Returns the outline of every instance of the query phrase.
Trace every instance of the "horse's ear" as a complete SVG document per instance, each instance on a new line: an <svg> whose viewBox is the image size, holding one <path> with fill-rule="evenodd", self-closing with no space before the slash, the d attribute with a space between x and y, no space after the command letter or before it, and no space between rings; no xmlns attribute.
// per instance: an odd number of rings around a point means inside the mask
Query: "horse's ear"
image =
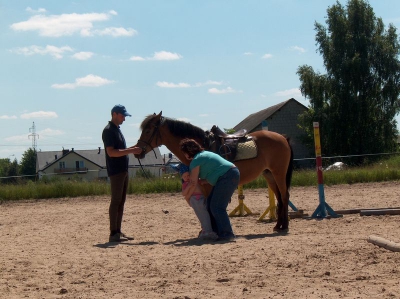
<svg viewBox="0 0 400 299"><path fill-rule="evenodd" d="M162 115L162 111L160 111L159 115L161 116Z"/></svg>

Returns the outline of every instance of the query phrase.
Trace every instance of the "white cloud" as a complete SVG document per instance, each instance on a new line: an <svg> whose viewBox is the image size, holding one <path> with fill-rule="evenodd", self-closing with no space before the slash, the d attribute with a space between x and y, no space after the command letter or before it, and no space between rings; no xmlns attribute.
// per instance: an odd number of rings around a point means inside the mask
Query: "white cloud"
<svg viewBox="0 0 400 299"><path fill-rule="evenodd" d="M291 49L290 50L299 52L300 53L304 53L307 51L303 48L298 46L293 46L289 48Z"/></svg>
<svg viewBox="0 0 400 299"><path fill-rule="evenodd" d="M88 34L103 36L107 35L115 37L132 36L136 35L139 33L137 31L131 28L127 28L127 29L121 27L115 28L117 27L111 27L101 30L95 30L91 33Z"/></svg>
<svg viewBox="0 0 400 299"><path fill-rule="evenodd" d="M46 137L56 136L65 134L64 132L60 130L56 130L48 128L45 128L47 129L41 130L36 133L40 139L46 139ZM4 138L4 140L8 142L19 143L27 143L29 134L27 133L28 134L17 135ZM44 111L40 111L36 113L40 113Z"/></svg>
<svg viewBox="0 0 400 299"><path fill-rule="evenodd" d="M160 82L160 81L156 83L157 86L163 88L186 88L190 87L190 84L186 83L177 83L164 82L166 81Z"/></svg>
<svg viewBox="0 0 400 299"><path fill-rule="evenodd" d="M269 59L273 57L273 55L271 54L267 54L269 53L265 54L262 56L262 59Z"/></svg>
<svg viewBox="0 0 400 299"><path fill-rule="evenodd" d="M164 51L158 51L160 52L155 52L153 56L151 57L146 57L146 58L139 56L133 56L128 60L135 61L139 61L152 60L163 61L178 60L182 58L182 55L175 53Z"/></svg>
<svg viewBox="0 0 400 299"><path fill-rule="evenodd" d="M202 83L200 82L201 83L196 83L192 86L197 87L198 87L210 85L222 85L223 82L221 81L213 81L209 80L207 81Z"/></svg>
<svg viewBox="0 0 400 299"><path fill-rule="evenodd" d="M290 89L282 91L277 92L273 95L277 96L291 98L297 98L301 97L301 91L297 88L292 88L294 89Z"/></svg>
<svg viewBox="0 0 400 299"><path fill-rule="evenodd" d="M12 116L6 115L0 115L0 119L8 120L9 119L16 119L18 118L14 115Z"/></svg>
<svg viewBox="0 0 400 299"><path fill-rule="evenodd" d="M60 89L74 89L78 87L98 87L114 83L116 81L106 79L95 75L91 74L84 77L75 79L75 83L54 84L50 87Z"/></svg>
<svg viewBox="0 0 400 299"><path fill-rule="evenodd" d="M42 119L56 118L59 116L55 113L57 112L47 111L36 111L38 112L25 113L20 115L20 118L25 119L39 118Z"/></svg>
<svg viewBox="0 0 400 299"><path fill-rule="evenodd" d="M46 137L63 135L64 133L63 131L50 129L51 128L46 128L46 129L39 131L36 133L39 137L41 139L46 139ZM28 134L24 134L22 135L17 135L8 137L4 139L5 141L14 142L26 142L28 139Z"/></svg>
<svg viewBox="0 0 400 299"><path fill-rule="evenodd" d="M201 82L193 84L192 85L188 83L175 83L163 81L162 82L160 81L156 83L157 86L163 88L183 88L196 87L200 87L210 85L222 85L222 82L221 82L209 80L205 82Z"/></svg>
<svg viewBox="0 0 400 299"><path fill-rule="evenodd" d="M142 61L147 60L145 58L138 56L133 56L128 60L135 61Z"/></svg>
<svg viewBox="0 0 400 299"><path fill-rule="evenodd" d="M76 53L71 57L78 60L87 60L91 58L94 54L93 52L77 52L79 53Z"/></svg>
<svg viewBox="0 0 400 299"><path fill-rule="evenodd" d="M63 58L63 54L66 52L73 52L72 48L68 46L58 47L50 45L46 45L46 47L42 47L34 45L27 47L22 47L10 50L11 52L24 55L29 56L37 54L42 55L49 55L56 59L60 59Z"/></svg>
<svg viewBox="0 0 400 299"><path fill-rule="evenodd" d="M203 117L209 117L209 114L201 114L198 116Z"/></svg>
<svg viewBox="0 0 400 299"><path fill-rule="evenodd" d="M12 136L4 138L5 141L10 142L26 142L28 139L28 134L23 134L25 135L20 135Z"/></svg>
<svg viewBox="0 0 400 299"><path fill-rule="evenodd" d="M26 10L27 12L35 14L40 13L46 13L46 9L42 8L37 9L37 10L32 9L31 7L27 7Z"/></svg>
<svg viewBox="0 0 400 299"><path fill-rule="evenodd" d="M119 28L110 27L103 30L98 30L94 29L95 22L103 22L108 20L113 16L118 14L112 10L107 13L92 13L80 14L76 13L56 15L35 15L31 17L26 21L14 23L10 26L11 29L17 31L37 31L41 36L54 37L69 36L75 34L79 34L82 36L105 35L120 36L132 36L137 34L137 31L131 28L126 29L121 27Z"/></svg>
<svg viewBox="0 0 400 299"><path fill-rule="evenodd" d="M219 94L236 93L240 93L243 91L238 91L231 88L232 87L227 87L226 89L222 89L212 88L208 90L208 93L215 94Z"/></svg>
<svg viewBox="0 0 400 299"><path fill-rule="evenodd" d="M243 55L248 56L254 55L253 54L252 52L246 52L244 53L243 54Z"/></svg>
<svg viewBox="0 0 400 299"><path fill-rule="evenodd" d="M155 52L153 57L151 58L154 60L178 60L182 58L181 54L164 51L161 51L159 52Z"/></svg>
<svg viewBox="0 0 400 299"><path fill-rule="evenodd" d="M36 134L38 135L40 139L46 139L46 137L62 135L64 134L64 132L59 130L55 130L48 128L37 132ZM21 142L27 142L28 138L28 134L25 134L21 135L17 135L8 137L4 139L5 141L18 143Z"/></svg>

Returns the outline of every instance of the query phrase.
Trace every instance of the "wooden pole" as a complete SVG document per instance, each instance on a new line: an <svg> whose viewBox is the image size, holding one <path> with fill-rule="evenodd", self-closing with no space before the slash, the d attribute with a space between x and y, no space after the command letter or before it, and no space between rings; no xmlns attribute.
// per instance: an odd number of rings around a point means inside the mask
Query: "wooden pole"
<svg viewBox="0 0 400 299"><path fill-rule="evenodd" d="M313 122L314 132L315 149L316 157L316 166L318 181L319 201L319 205L311 217L314 218L327 218L328 214L332 217L340 217L343 215L338 215L326 202L325 200L323 180L322 165L321 148L320 139L319 122Z"/></svg>

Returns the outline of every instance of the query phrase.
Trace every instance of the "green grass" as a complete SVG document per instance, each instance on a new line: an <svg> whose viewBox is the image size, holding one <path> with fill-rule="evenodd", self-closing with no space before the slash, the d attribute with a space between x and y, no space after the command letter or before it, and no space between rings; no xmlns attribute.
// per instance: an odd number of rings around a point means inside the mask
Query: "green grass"
<svg viewBox="0 0 400 299"><path fill-rule="evenodd" d="M0 201L27 199L44 199L68 197L93 196L110 195L110 186L108 182L104 181L100 181L86 182L78 180L64 180L57 178L56 179L36 182L29 181L17 184L4 184L0 185ZM350 168L343 170L333 170L323 172L324 184L329 185L392 181L400 180L400 156L394 156L369 166ZM130 179L128 190L128 194L170 193L179 193L181 190L181 182L178 177L162 178L154 178L148 179L139 177ZM292 179L292 187L301 186L317 186L317 175L315 169L310 170L295 170ZM249 184L244 185L244 189L267 188L264 178L260 177Z"/></svg>

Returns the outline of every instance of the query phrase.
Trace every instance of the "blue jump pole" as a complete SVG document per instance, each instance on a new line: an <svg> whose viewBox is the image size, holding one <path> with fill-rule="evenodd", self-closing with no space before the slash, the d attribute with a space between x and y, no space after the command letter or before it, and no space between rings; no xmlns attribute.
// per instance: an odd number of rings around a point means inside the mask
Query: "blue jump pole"
<svg viewBox="0 0 400 299"><path fill-rule="evenodd" d="M319 204L317 208L312 215L311 218L327 218L328 214L332 217L336 218L338 217L342 217L342 215L338 214L327 204L325 200L323 180L322 166L321 149L320 140L319 125L318 121L313 123L314 131L315 146L316 158L316 165L318 180Z"/></svg>

